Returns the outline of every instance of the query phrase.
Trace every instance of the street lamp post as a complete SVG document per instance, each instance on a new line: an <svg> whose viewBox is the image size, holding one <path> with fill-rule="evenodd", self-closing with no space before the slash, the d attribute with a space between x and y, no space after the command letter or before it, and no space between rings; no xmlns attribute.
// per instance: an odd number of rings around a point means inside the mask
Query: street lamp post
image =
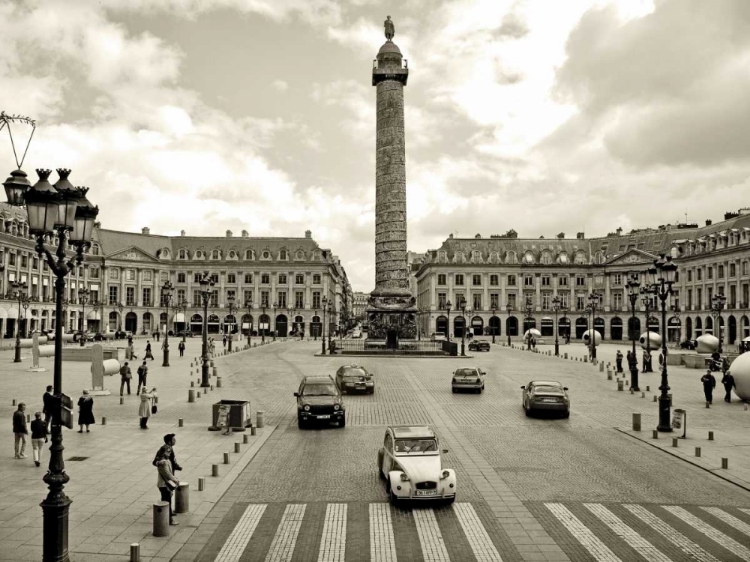
<svg viewBox="0 0 750 562"><path fill-rule="evenodd" d="M552 308L554 312L555 316L555 356L559 356L559 342L558 335L559 330L558 323L558 313L561 309L562 303L561 299L556 295L552 300Z"/></svg>
<svg viewBox="0 0 750 562"><path fill-rule="evenodd" d="M205 271L199 282L204 314L202 320L202 374L201 387L210 387L209 372L209 366L207 334L207 326L208 306L213 290L214 282L209 272Z"/></svg>
<svg viewBox="0 0 750 562"><path fill-rule="evenodd" d="M328 300L326 296L323 296L322 301L323 322L321 328L321 354L324 355L326 354L325 341L325 319Z"/></svg>
<svg viewBox="0 0 750 562"><path fill-rule="evenodd" d="M495 344L495 337L497 329L496 326L497 322L495 321L496 317L496 305L493 305L492 310L493 325L492 328L492 343Z"/></svg>
<svg viewBox="0 0 750 562"><path fill-rule="evenodd" d="M169 308L173 293L174 287L170 281L166 281L161 288L161 297L166 307L166 315L167 319L166 322L163 349L163 367L169 367L169 346L168 342L169 328Z"/></svg>
<svg viewBox="0 0 750 562"><path fill-rule="evenodd" d="M187 313L189 305L187 300L183 297L177 307L176 306L177 310L181 312L183 316L183 320L182 341L184 344L186 341L186 335L188 327L187 317Z"/></svg>
<svg viewBox="0 0 750 562"><path fill-rule="evenodd" d="M508 341L508 347L511 347L512 343L511 342L510 328L509 330L510 323L509 321L512 310L512 306L510 302L509 301L506 305L506 310L508 315L508 319L507 323L506 330Z"/></svg>
<svg viewBox="0 0 750 562"><path fill-rule="evenodd" d="M261 319L262 318L266 316L267 301L262 301L261 305L262 315ZM269 328L262 328L263 324L261 322L260 326L261 326L260 332L261 330L262 346L265 342L265 331ZM270 326L270 322L269 321L268 326Z"/></svg>
<svg viewBox="0 0 750 562"><path fill-rule="evenodd" d="M27 311L30 305L30 301L27 295L22 304L24 312L23 318L24 320L24 336L29 337L30 332L29 327L29 322L27 314Z"/></svg>
<svg viewBox="0 0 750 562"><path fill-rule="evenodd" d="M591 358L594 362L597 358L596 351L596 332L594 324L595 324L597 307L600 302L601 296L599 293L594 292L588 295L589 307L591 314L591 353Z"/></svg>
<svg viewBox="0 0 750 562"><path fill-rule="evenodd" d="M652 308L652 299L651 295L654 294L654 288L647 282L646 286L640 288L640 293L642 296L641 300L645 309L647 342L646 351L650 358L650 326L649 328L650 315ZM646 270L646 279L656 279L657 270L656 267L652 267ZM650 365L650 360L647 364L644 358L644 367L643 372L652 372ZM649 367L648 371L645 369Z"/></svg>
<svg viewBox="0 0 750 562"><path fill-rule="evenodd" d="M462 316L464 320L464 324L462 328L461 353L461 357L465 356L465 343L466 321L466 301L463 297L459 303L459 307L462 312Z"/></svg>
<svg viewBox="0 0 750 562"><path fill-rule="evenodd" d="M452 307L452 303L449 299L446 303L447 317L447 324L446 335L448 343L450 343L450 312Z"/></svg>
<svg viewBox="0 0 750 562"><path fill-rule="evenodd" d="M647 291L661 299L662 326L666 326L666 319L667 301L672 294L672 286L674 282L677 266L672 261L672 257L662 254L659 259L654 261L654 267L648 269L649 282ZM668 384L667 359L667 349L666 338L662 336L662 374L659 401L659 423L657 430L663 432L672 432L670 416L671 396L668 392L670 388Z"/></svg>
<svg viewBox="0 0 750 562"><path fill-rule="evenodd" d="M234 314L236 310L236 300L234 296L230 295L227 299L229 311L230 316L235 320L236 325L236 319L234 319ZM231 354L232 350L232 345L233 335L231 329L230 331L228 345L228 350Z"/></svg>
<svg viewBox="0 0 750 562"><path fill-rule="evenodd" d="M90 296L90 290L83 288L78 290L79 299L82 305L81 333L80 340L80 345L81 347L85 346L86 319L85 312L85 306Z"/></svg>
<svg viewBox="0 0 750 562"><path fill-rule="evenodd" d="M334 311L333 301L329 301L328 305L329 319L329 323L332 323ZM331 338L332 336L331 331L331 327L329 324L328 331L328 344L329 354L331 354Z"/></svg>
<svg viewBox="0 0 750 562"><path fill-rule="evenodd" d="M246 301L245 306L248 312L248 316L252 319L252 308L253 304L252 302L252 298L251 298ZM250 322L248 328L248 346L250 349L251 345L251 338L252 326L252 322Z"/></svg>
<svg viewBox="0 0 750 562"><path fill-rule="evenodd" d="M711 309L715 327L718 332L718 337L719 343L718 352L722 354L722 342L723 342L721 326L721 313L726 303L726 296L722 294L717 294L712 296L711 301Z"/></svg>
<svg viewBox="0 0 750 562"><path fill-rule="evenodd" d="M525 322L528 331L527 346L527 350L531 350L531 338L532 340L530 329L531 331L531 321L533 318L532 313L533 315L533 306L530 298L526 299L525 311L526 315Z"/></svg>
<svg viewBox="0 0 750 562"><path fill-rule="evenodd" d="M631 352L632 356L632 360L631 365L635 366L630 368L631 376L631 388L635 391L640 391L639 387L638 364L636 350L636 341L638 337L635 330L635 326L636 312L635 307L638 300L640 284L638 274L632 272L626 285L628 292L628 296L631 306L631 326L629 330L631 332L632 348Z"/></svg>
<svg viewBox="0 0 750 562"><path fill-rule="evenodd" d="M16 338L14 362L18 363L21 362L21 307L27 297L26 293L28 286L26 282L20 282L14 281L10 283L14 291L14 297L18 303L18 307L16 333Z"/></svg>
<svg viewBox="0 0 750 562"><path fill-rule="evenodd" d="M99 211L85 198L89 188L75 188L67 179L70 173L69 169L58 169L59 179L54 186L47 181L52 171L44 169L36 170L40 180L31 187L26 175L20 168L21 163L17 162L18 167L4 183L9 205L26 207L30 234L36 238L36 252L44 259L55 276L56 318L62 318L62 303L66 285L65 277L83 262L83 253L89 245L94 223ZM58 321L55 328L54 377L53 390L54 402L52 419L50 457L48 472L43 478L49 489L48 495L41 503L43 514L43 562L69 562L68 545L69 510L71 501L64 492L64 485L70 480L64 469L62 424L72 428L71 418L63 419L63 413L72 414L66 407L73 404L62 392L62 346L63 324ZM54 256L45 245L45 235L52 239L53 234L57 235L58 244ZM66 245L75 248L75 255L69 258L66 254ZM27 123L34 125L33 121L27 119ZM66 406L63 411L63 400Z"/></svg>

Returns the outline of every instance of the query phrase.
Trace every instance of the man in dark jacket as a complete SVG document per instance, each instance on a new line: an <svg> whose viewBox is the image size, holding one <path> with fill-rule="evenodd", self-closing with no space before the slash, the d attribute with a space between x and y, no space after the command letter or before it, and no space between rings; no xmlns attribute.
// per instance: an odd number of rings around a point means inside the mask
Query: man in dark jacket
<svg viewBox="0 0 750 562"><path fill-rule="evenodd" d="M127 391L130 396L131 392L130 381L132 377L131 370L127 361L126 361L120 369L121 381L120 392L120 396L123 396L124 387L127 385Z"/></svg>
<svg viewBox="0 0 750 562"><path fill-rule="evenodd" d="M13 414L12 420L13 426L13 430L15 437L15 459L25 459L26 436L28 432L26 421L25 408L25 403L22 402L18 404L18 409Z"/></svg>
<svg viewBox="0 0 750 562"><path fill-rule="evenodd" d="M141 387L143 387L145 393L147 381L148 368L146 364L146 360L144 359L141 366L137 368L138 380L137 395L141 394L140 393Z"/></svg>
<svg viewBox="0 0 750 562"><path fill-rule="evenodd" d="M52 393L53 389L53 385L49 385L46 387L46 391L43 397L43 413L45 417L44 422L49 429L52 418L54 398Z"/></svg>
<svg viewBox="0 0 750 562"><path fill-rule="evenodd" d="M620 350L617 350L616 357L616 367L617 373L622 373L623 371L623 356Z"/></svg>
<svg viewBox="0 0 750 562"><path fill-rule="evenodd" d="M165 458L169 459L173 472L180 470L182 470L181 466L176 462L176 458L173 447L175 446L176 442L175 434L165 434L163 439L165 444L158 450L152 463L155 467L157 462L161 458Z"/></svg>
<svg viewBox="0 0 750 562"><path fill-rule="evenodd" d="M41 418L41 412L35 412L35 419L31 421L31 437L34 461L36 466L39 467L41 463L41 459L43 444L47 442L48 429L46 423Z"/></svg>
<svg viewBox="0 0 750 562"><path fill-rule="evenodd" d="M701 378L701 382L703 383L703 387L706 400L708 404L712 404L712 398L713 390L716 385L716 380L709 368L706 373Z"/></svg>
<svg viewBox="0 0 750 562"><path fill-rule="evenodd" d="M721 381L724 386L726 394L724 400L729 403L731 402L731 393L733 388L736 388L736 384L733 376L730 371L726 371Z"/></svg>

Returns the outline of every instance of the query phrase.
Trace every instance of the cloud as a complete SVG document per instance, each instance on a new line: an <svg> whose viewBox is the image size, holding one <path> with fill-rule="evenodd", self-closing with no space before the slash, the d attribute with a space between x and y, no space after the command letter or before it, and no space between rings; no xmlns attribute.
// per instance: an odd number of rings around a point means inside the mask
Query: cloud
<svg viewBox="0 0 750 562"><path fill-rule="evenodd" d="M278 91L281 92L285 92L287 91L289 86L287 82L283 80L277 79L272 82L272 86Z"/></svg>

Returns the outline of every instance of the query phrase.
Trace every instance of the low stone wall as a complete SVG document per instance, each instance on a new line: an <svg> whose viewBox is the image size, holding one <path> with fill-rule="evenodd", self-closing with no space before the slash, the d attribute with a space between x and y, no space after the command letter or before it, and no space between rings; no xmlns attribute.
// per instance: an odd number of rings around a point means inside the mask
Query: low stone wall
<svg viewBox="0 0 750 562"><path fill-rule="evenodd" d="M91 347L64 347L62 351L62 360L65 361L91 362L92 358L92 351ZM125 352L124 348L108 347L103 349L103 360L115 359L121 362L124 361Z"/></svg>

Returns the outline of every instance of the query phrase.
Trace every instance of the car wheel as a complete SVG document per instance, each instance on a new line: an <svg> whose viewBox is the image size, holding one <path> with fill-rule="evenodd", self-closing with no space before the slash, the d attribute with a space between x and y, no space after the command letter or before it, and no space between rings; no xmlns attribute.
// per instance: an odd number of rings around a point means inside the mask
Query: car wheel
<svg viewBox="0 0 750 562"><path fill-rule="evenodd" d="M449 506L453 504L455 500L455 494L454 496L443 501L446 506Z"/></svg>
<svg viewBox="0 0 750 562"><path fill-rule="evenodd" d="M391 493L391 487L390 478L384 476L385 480L386 480L385 485L385 490L386 492L390 497Z"/></svg>
<svg viewBox="0 0 750 562"><path fill-rule="evenodd" d="M398 500L398 498L395 493L391 490L390 491L390 500L391 504L395 506L397 504Z"/></svg>
<svg viewBox="0 0 750 562"><path fill-rule="evenodd" d="M298 428L301 429L305 429L307 425L305 421L298 417Z"/></svg>
<svg viewBox="0 0 750 562"><path fill-rule="evenodd" d="M457 391L457 389L456 388L452 388L452 393L456 393Z"/></svg>
<svg viewBox="0 0 750 562"><path fill-rule="evenodd" d="M531 415L531 409L526 407L525 412L526 417L530 417Z"/></svg>
<svg viewBox="0 0 750 562"><path fill-rule="evenodd" d="M571 412L567 411L563 414L563 418L567 418L566 419L570 417L570 413Z"/></svg>
<svg viewBox="0 0 750 562"><path fill-rule="evenodd" d="M344 417L340 420L339 425L340 426L338 427L343 428L346 426L346 418Z"/></svg>

